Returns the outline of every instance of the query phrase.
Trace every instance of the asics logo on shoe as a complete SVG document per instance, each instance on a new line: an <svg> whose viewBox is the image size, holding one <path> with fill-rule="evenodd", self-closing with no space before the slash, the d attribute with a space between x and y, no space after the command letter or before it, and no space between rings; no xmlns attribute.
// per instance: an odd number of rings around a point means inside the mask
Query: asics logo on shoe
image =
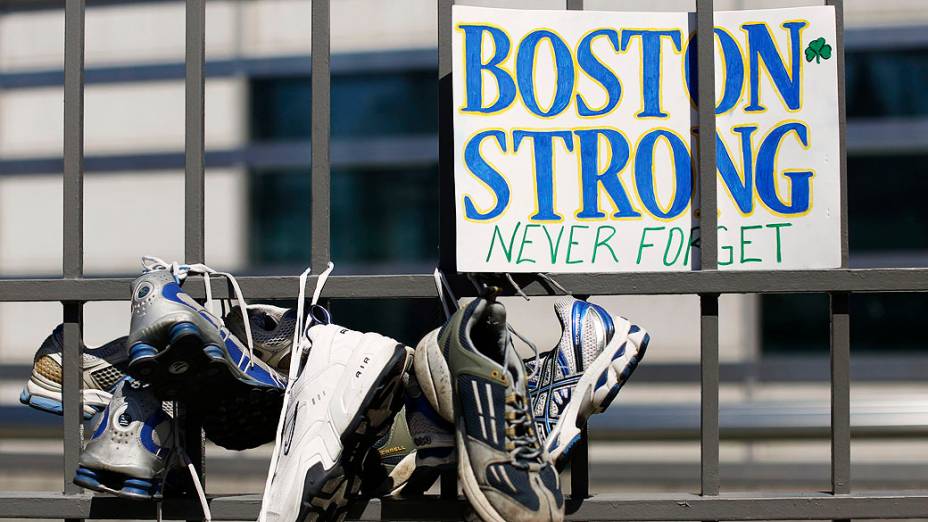
<svg viewBox="0 0 928 522"><path fill-rule="evenodd" d="M284 455L288 455L290 451L292 442L294 435L297 416L300 404L298 401L294 407L292 414L286 417L284 427L283 426L284 440L282 441L283 447L282 447Z"/></svg>

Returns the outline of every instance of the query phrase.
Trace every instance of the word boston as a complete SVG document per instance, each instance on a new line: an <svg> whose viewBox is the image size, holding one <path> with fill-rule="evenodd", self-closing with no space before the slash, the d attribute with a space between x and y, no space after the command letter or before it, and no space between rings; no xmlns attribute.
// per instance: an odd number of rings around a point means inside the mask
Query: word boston
<svg viewBox="0 0 928 522"><path fill-rule="evenodd" d="M572 11L524 11L454 6L453 17L454 178L458 270L476 272L591 272L689 270L698 254L698 200L694 175L698 91L694 16L689 13L643 13ZM715 32L719 265L721 269L828 268L840 265L840 166L834 9L829 6L771 10L717 12Z"/></svg>

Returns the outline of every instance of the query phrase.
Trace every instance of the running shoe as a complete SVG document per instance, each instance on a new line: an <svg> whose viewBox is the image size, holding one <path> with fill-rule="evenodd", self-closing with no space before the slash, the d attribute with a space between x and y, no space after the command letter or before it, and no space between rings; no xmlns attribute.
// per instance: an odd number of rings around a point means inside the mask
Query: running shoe
<svg viewBox="0 0 928 522"><path fill-rule="evenodd" d="M146 266L147 271L132 284L132 316L128 344L129 360L127 369L130 375L151 384L154 394L161 400L182 400L194 410L204 415L204 430L213 442L230 449L247 449L274 440L274 429L281 406L286 380L253 353L249 324L244 324L249 343L244 344L226 328L221 320L183 291L181 282L188 272L217 273L201 265L170 265L155 259ZM229 278L240 304L244 301L237 284L229 274L220 274Z"/></svg>
<svg viewBox="0 0 928 522"><path fill-rule="evenodd" d="M116 385L111 401L98 417L92 435L79 459L79 466L74 478L74 483L82 487L96 491L111 493L131 499L147 500L159 494L163 477L170 458L173 446L172 419L165 410L161 401L154 396L150 387L130 378L123 378Z"/></svg>
<svg viewBox="0 0 928 522"><path fill-rule="evenodd" d="M296 321L296 310L264 304L249 304L246 309L254 345L254 354L274 369L284 373L288 371L290 360L290 353ZM234 306L224 317L225 326L239 339L243 339L247 337L240 306Z"/></svg>
<svg viewBox="0 0 928 522"><path fill-rule="evenodd" d="M613 317L601 306L570 297L562 297L555 302L554 308L562 328L562 337L555 348L539 356L538 361L531 359L525 361L529 374L528 387L531 394L535 424L540 435L545 441L548 452L559 470L566 466L571 448L581 438L581 430L592 414L602 412L609 406L644 356L650 337L645 331L621 317Z"/></svg>
<svg viewBox="0 0 928 522"><path fill-rule="evenodd" d="M284 414L279 427L278 441L271 462L259 521L344 520L349 500L359 494L366 457L376 441L388 431L395 415L402 405L403 378L410 360L410 349L390 338L374 333L362 333L331 324L324 324L328 318L321 307L313 306L312 323L304 330L298 322L297 332L305 332L296 344L300 349L293 357Z"/></svg>
<svg viewBox="0 0 928 522"><path fill-rule="evenodd" d="M467 306L456 311L438 334L437 342L426 343L427 352L416 357L416 374L423 392L442 417L455 424L459 480L474 511L484 522L512 520L557 521L564 519L564 498L560 489L559 478L537 434L532 417L524 365L512 345L504 305L491 299L476 298Z"/></svg>
<svg viewBox="0 0 928 522"><path fill-rule="evenodd" d="M125 375L127 356L125 347L126 337L121 337L98 347L83 346L82 399L84 420L89 419L108 405L117 384ZM20 395L20 402L24 404L40 410L61 415L63 410L62 403L62 363L63 325L58 325L42 344L34 356L34 361L31 375Z"/></svg>
<svg viewBox="0 0 928 522"><path fill-rule="evenodd" d="M389 496L404 498L420 496L430 489L444 471L455 470L456 464L454 426L439 416L422 393L414 374L410 372L407 383L404 407L397 416L390 431L375 444L383 468L384 476L372 496Z"/></svg>

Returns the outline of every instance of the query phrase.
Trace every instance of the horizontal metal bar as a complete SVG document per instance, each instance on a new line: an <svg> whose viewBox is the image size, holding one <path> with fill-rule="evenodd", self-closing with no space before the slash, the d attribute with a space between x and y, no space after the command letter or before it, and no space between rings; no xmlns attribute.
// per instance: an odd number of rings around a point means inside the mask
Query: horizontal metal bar
<svg viewBox="0 0 928 522"><path fill-rule="evenodd" d="M428 166L437 163L437 138L433 135L335 139L331 145L331 166L337 169L365 168L408 167ZM206 151L204 158L206 168L217 168L243 166L249 168L293 168L308 169L311 161L309 140L290 141L252 144L239 148ZM83 167L86 172L95 173L180 169L184 168L185 157L182 151L87 156ZM63 159L54 157L0 159L0 175L39 175L62 172Z"/></svg>
<svg viewBox="0 0 928 522"><path fill-rule="evenodd" d="M435 52L427 49L405 49L395 50L334 54L332 61L332 72L336 75L401 73L435 70L436 65ZM305 77L310 75L310 55L292 55L255 58L245 58L210 60L205 63L205 75L210 78L228 78L245 76L251 78ZM104 84L183 80L185 76L185 64L181 62L159 63L89 67L86 73L86 84ZM41 70L0 73L0 88L7 90L62 86L63 74L61 69Z"/></svg>
<svg viewBox="0 0 928 522"><path fill-rule="evenodd" d="M556 275L557 280L573 293L595 295L682 295L708 293L733 294L766 293L887 292L928 292L928 268L901 268L897 269L839 269L825 270L734 272L705 271L658 273L570 274ZM0 302L40 302L72 300L91 301L128 300L131 278L88 278L84 279L0 279ZM400 275L333 276L327 281L324 296L334 298L361 298L432 297L436 296L432 274ZM298 292L298 276L246 276L238 279L246 296L252 299L294 299ZM523 290L530 295L547 295L549 290L537 281L524 286ZM195 297L203 297L202 285L195 278L187 284L188 292ZM214 280L214 296L222 298L229 296L227 284ZM314 275L309 281L310 286L316 283Z"/></svg>
<svg viewBox="0 0 928 522"><path fill-rule="evenodd" d="M826 493L788 494L783 495L752 493L704 497L688 493L616 495L597 495L582 502L568 501L567 520L736 520L840 519L845 518L913 518L928 517L928 491L861 493L837 497ZM0 494L0 515L4 518L47 518L152 519L155 515L154 503L128 500L110 496L64 496L56 493L4 492ZM364 520L441 520L466 511L464 500L448 501L427 497L422 499L372 501L366 504L356 504L349 510L349 518ZM260 495L212 497L210 506L214 520L252 520L256 518L260 504ZM164 519L178 519L197 516L200 512L195 500L168 499L163 502Z"/></svg>

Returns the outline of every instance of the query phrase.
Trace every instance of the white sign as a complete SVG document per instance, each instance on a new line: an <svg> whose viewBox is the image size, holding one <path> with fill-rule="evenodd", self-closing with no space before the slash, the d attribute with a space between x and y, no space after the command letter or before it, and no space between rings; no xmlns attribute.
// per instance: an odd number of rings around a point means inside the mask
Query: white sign
<svg viewBox="0 0 928 522"><path fill-rule="evenodd" d="M510 10L457 6L453 8L454 151L457 270L471 272L598 272L690 270L698 259L698 185L695 181L696 70L695 19L691 13ZM831 6L715 13L719 264L721 269L826 268L840 265L839 138L834 10Z"/></svg>

